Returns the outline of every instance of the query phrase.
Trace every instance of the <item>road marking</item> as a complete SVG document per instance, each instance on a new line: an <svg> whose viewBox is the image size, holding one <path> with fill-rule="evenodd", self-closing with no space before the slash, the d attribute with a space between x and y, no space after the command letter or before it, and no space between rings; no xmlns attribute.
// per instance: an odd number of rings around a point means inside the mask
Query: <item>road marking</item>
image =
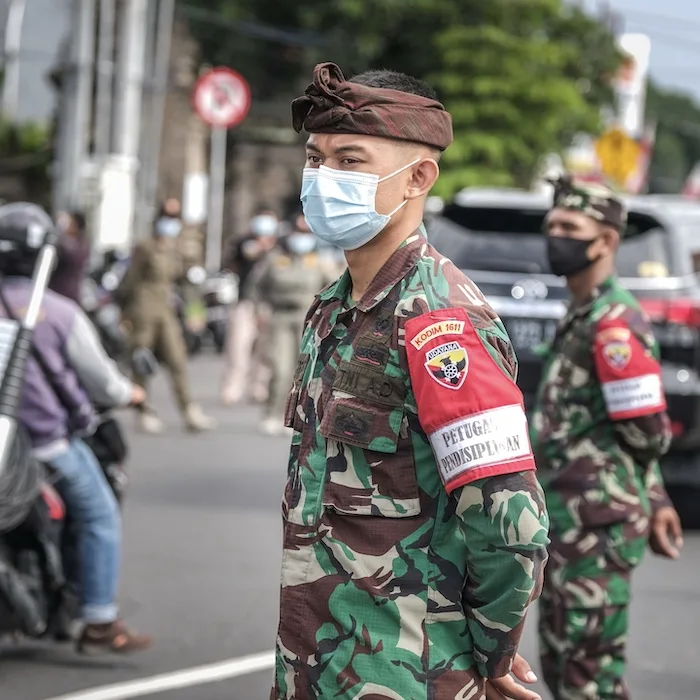
<svg viewBox="0 0 700 700"><path fill-rule="evenodd" d="M273 667L275 656L274 651L269 651L175 672L167 673L147 678L90 689L51 698L46 700L128 700L162 693L173 690L212 683L265 670Z"/></svg>

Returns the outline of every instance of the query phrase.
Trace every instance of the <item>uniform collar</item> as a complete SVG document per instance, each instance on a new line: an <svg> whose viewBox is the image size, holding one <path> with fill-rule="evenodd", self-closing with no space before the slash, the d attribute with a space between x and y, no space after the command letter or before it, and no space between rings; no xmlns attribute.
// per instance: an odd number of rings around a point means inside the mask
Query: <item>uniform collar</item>
<svg viewBox="0 0 700 700"><path fill-rule="evenodd" d="M571 307L571 314L575 316L584 315L588 313L595 302L601 297L613 290L617 283L617 279L615 275L611 275L593 290L588 300L576 307Z"/></svg>
<svg viewBox="0 0 700 700"><path fill-rule="evenodd" d="M419 229L402 243L387 261L372 281L363 296L356 304L356 308L363 312L367 312L383 300L414 266L421 255L424 247L427 243L427 234L425 228L422 224ZM344 301L349 297L352 286L352 281L347 268L338 280L319 294L318 298L323 301L338 300Z"/></svg>

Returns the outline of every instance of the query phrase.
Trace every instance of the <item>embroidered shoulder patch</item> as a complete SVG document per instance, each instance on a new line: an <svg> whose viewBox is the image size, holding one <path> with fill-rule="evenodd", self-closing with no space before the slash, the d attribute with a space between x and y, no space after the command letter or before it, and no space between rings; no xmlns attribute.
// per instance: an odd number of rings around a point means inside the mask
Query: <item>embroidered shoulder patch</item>
<svg viewBox="0 0 700 700"><path fill-rule="evenodd" d="M468 356L466 350L457 342L451 342L440 345L426 353L425 366L429 373L440 385L450 389L457 390L464 384L468 370Z"/></svg>

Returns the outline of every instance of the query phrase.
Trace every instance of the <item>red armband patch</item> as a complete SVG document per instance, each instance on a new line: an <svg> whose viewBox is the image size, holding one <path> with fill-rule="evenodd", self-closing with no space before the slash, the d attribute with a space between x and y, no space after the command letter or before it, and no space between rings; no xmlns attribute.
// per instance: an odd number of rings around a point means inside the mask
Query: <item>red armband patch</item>
<svg viewBox="0 0 700 700"><path fill-rule="evenodd" d="M442 480L448 492L476 480L490 476L535 469L521 391L496 363L474 328L464 308L452 308L434 311L408 320L405 326L407 359L420 422L430 440Z"/></svg>
<svg viewBox="0 0 700 700"><path fill-rule="evenodd" d="M602 320L598 327L594 343L594 359L609 417L613 420L625 420L655 414L666 410L666 402L663 390L659 362L622 320Z"/></svg>

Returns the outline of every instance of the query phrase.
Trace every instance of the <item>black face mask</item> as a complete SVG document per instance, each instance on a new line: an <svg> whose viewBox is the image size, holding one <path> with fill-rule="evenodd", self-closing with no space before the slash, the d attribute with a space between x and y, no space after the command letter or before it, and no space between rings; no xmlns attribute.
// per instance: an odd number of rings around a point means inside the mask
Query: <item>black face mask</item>
<svg viewBox="0 0 700 700"><path fill-rule="evenodd" d="M589 240L580 240L564 237L547 237L547 255L552 273L558 276L570 277L586 269L596 262L598 258L592 259L587 258L587 252L590 247L597 239Z"/></svg>

